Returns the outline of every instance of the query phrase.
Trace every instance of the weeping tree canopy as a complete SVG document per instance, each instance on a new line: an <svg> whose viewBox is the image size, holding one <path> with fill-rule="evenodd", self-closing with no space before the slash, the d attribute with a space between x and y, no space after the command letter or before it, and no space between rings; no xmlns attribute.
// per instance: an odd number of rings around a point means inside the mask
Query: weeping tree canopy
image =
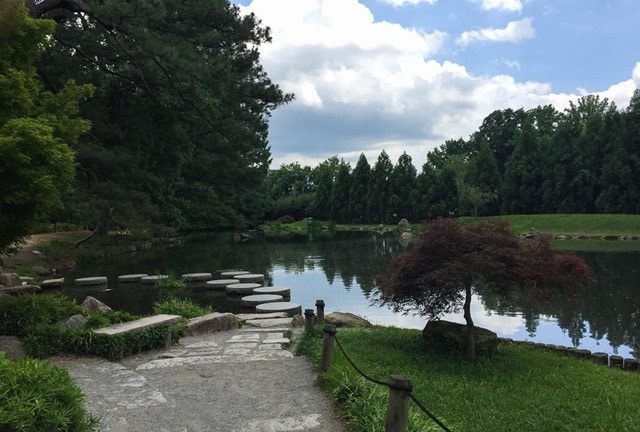
<svg viewBox="0 0 640 432"><path fill-rule="evenodd" d="M390 306L395 312L412 313L424 316L428 319L436 319L446 313L463 310L467 326L466 355L471 358L475 357L474 326L470 311L471 294L474 287L484 286L506 291L516 288L530 289L537 296L547 296L558 290L568 297L576 297L590 280L589 268L581 258L573 254L559 253L551 250L551 237L542 235L526 242L510 233L508 223L495 219L463 225L455 219L439 219L427 225L421 233L415 248L392 261L389 271L377 280L380 290L379 303Z"/></svg>
<svg viewBox="0 0 640 432"><path fill-rule="evenodd" d="M95 96L82 106L82 114L92 122L92 129L74 148L78 165L75 192L67 199L67 210L72 209L72 217L80 220L93 219L105 229L114 221L127 228L154 223L167 223L177 228L194 229L246 225L256 220L263 212L265 195L260 188L269 169L268 119L273 109L293 99L272 83L259 62L259 45L270 42L270 33L253 14L244 15L226 0L196 0L187 2L167 0L145 0L133 2L122 0L85 1L31 0L25 3L32 17L54 19L57 24L53 39L37 66L42 81L54 92L69 78L96 86Z"/></svg>

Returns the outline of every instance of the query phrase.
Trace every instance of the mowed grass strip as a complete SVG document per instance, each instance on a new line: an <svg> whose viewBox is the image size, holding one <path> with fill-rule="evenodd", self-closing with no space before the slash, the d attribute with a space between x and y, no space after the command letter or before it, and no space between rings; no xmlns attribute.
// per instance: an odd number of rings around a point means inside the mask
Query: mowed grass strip
<svg viewBox="0 0 640 432"><path fill-rule="evenodd" d="M478 358L474 363L464 359L462 353L429 347L422 339L420 331L393 328L370 330L339 330L337 336L348 354L361 369L371 377L386 381L393 375L404 375L411 379L414 387L413 394L452 430L457 432L470 431L635 431L640 430L640 373L611 369L585 360L569 357L539 348L518 344L502 343L496 356ZM337 401L354 431L383 431L389 390L360 378L336 348L335 362L331 370L322 376L322 383ZM442 430L410 401L410 431ZM301 349L317 361L321 347L319 338L310 338L301 344Z"/></svg>
<svg viewBox="0 0 640 432"><path fill-rule="evenodd" d="M526 234L531 227L542 232L546 232L556 235L585 236L640 236L640 215L614 214L543 214L541 215L508 215L495 217L505 220L511 224L512 232L516 234ZM483 218L461 217L461 222L469 222L487 219Z"/></svg>

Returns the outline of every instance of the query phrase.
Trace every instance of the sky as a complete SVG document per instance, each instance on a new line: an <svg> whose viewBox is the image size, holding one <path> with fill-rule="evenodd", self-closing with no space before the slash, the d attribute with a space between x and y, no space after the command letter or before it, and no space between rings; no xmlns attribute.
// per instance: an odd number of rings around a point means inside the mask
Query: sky
<svg viewBox="0 0 640 432"><path fill-rule="evenodd" d="M551 104L561 111L584 95L595 94L614 102L620 110L626 108L635 88L640 88L640 4L635 0L231 0L245 13L253 12L271 31L273 42L260 46L261 63L271 79L285 91L296 94L294 101L275 110L269 120L269 140L272 156L272 170L293 162L312 167L332 156L338 156L353 166L362 152L372 166L383 149L394 163L404 151L412 157L413 164L419 171L428 152L450 139L467 139L493 110L530 108Z"/></svg>

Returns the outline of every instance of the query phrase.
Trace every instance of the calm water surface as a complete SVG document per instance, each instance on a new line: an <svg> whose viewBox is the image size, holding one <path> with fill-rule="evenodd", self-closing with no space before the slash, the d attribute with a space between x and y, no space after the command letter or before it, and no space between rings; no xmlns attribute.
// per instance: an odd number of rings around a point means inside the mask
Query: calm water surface
<svg viewBox="0 0 640 432"><path fill-rule="evenodd" d="M333 236L257 237L243 243L234 243L232 233L189 236L182 244L162 251L149 251L129 256L120 256L103 263L80 263L75 272L67 277L70 286L65 287L65 292L80 301L87 295L92 295L113 307L137 313L148 313L158 294L156 287L117 283L117 275L137 273L181 275L185 273L214 272L224 269L239 268L266 275L265 285L290 287L293 302L301 304L303 309L313 308L317 299L325 300L327 312L346 311L358 314L377 324L408 328L422 329L426 322L422 317L398 315L387 309L370 305L376 293L374 278L383 272L393 257L408 250L412 246L392 233L381 235L365 232L340 232ZM482 290L476 293L471 307L475 324L494 331L503 337L584 348L629 357L640 356L640 289L639 285L640 243L637 250L621 252L579 252L593 269L597 282L579 301L569 304L558 299L540 304L520 292L507 298ZM242 312L239 298L229 297L223 292L191 287L188 294L198 303L212 306L218 311ZM75 277L108 276L110 283L108 289L77 288L70 285ZM442 318L464 323L461 313Z"/></svg>

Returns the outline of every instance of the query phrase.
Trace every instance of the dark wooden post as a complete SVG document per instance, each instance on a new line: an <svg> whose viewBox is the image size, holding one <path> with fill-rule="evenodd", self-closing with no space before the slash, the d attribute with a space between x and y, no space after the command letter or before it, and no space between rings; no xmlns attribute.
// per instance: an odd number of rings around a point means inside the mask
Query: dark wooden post
<svg viewBox="0 0 640 432"><path fill-rule="evenodd" d="M320 372L323 373L327 371L331 365L333 360L334 352L334 336L336 333L336 327L332 325L325 325L324 330L323 345L321 363L320 368Z"/></svg>
<svg viewBox="0 0 640 432"><path fill-rule="evenodd" d="M408 422L409 394L412 390L412 385L410 380L406 377L398 375L392 375L390 383L390 389L385 428L385 432L406 432Z"/></svg>
<svg viewBox="0 0 640 432"><path fill-rule="evenodd" d="M167 329L167 333L165 339L165 347L166 349L170 349L172 345L172 329L170 324Z"/></svg>
<svg viewBox="0 0 640 432"><path fill-rule="evenodd" d="M313 324L314 310L312 309L305 309L304 316L305 314L305 331L307 332L311 332L313 331L314 323Z"/></svg>
<svg viewBox="0 0 640 432"><path fill-rule="evenodd" d="M324 323L324 312L325 304L324 300L320 299L317 299L315 305L316 305L317 313L317 323L320 324Z"/></svg>

